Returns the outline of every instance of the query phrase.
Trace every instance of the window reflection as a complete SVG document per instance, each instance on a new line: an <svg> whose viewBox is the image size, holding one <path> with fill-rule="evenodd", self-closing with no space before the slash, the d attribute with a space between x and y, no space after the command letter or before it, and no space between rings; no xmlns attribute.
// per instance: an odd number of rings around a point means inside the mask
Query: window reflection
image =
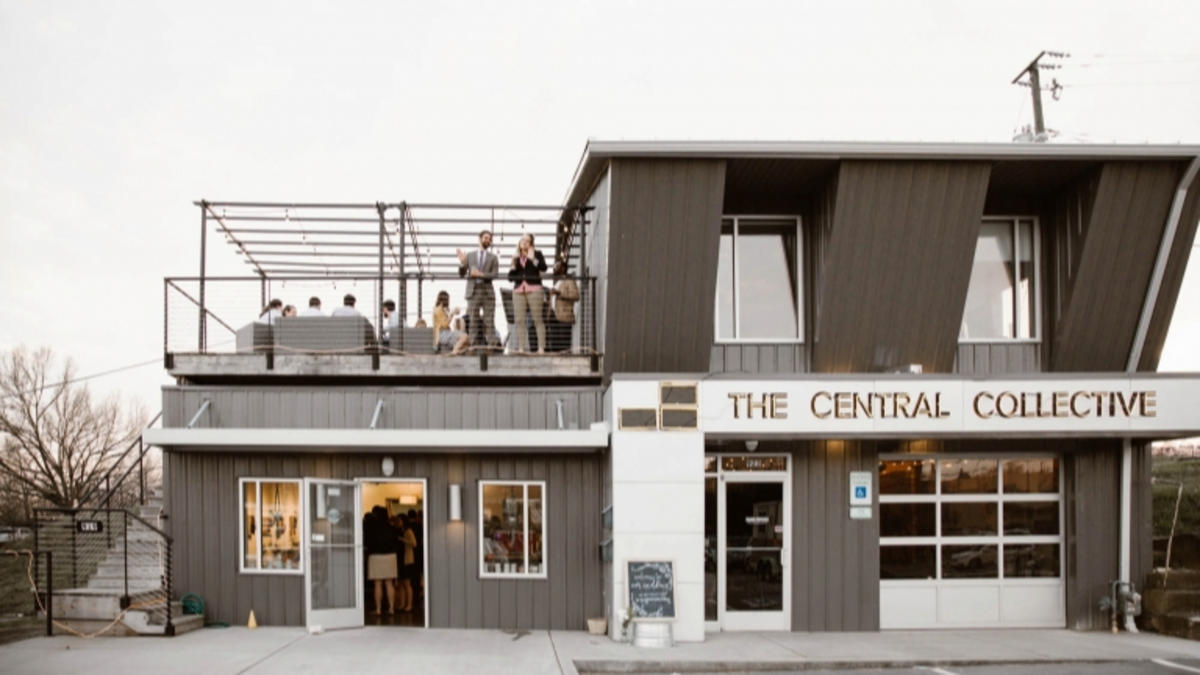
<svg viewBox="0 0 1200 675"><path fill-rule="evenodd" d="M796 339L800 337L800 294L799 221L793 218L774 219L755 217L737 217L723 220L718 255L716 302L717 321L716 331L718 339Z"/></svg>
<svg viewBox="0 0 1200 675"><path fill-rule="evenodd" d="M880 494L933 494L935 485L935 468L934 461L930 459L923 460L886 460L880 462Z"/></svg>
<svg viewBox="0 0 1200 675"><path fill-rule="evenodd" d="M896 546L888 545L880 547L880 573L881 579L931 579L935 577L935 547L931 545L923 546Z"/></svg>
<svg viewBox="0 0 1200 675"><path fill-rule="evenodd" d="M1030 459L1006 460L1003 464L1003 471L1004 475L1003 488L1005 493L1058 493L1058 460L1053 458Z"/></svg>
<svg viewBox="0 0 1200 675"><path fill-rule="evenodd" d="M996 460L986 459L961 459L957 460L942 460L941 465L941 492L945 494L992 493L997 491L998 464Z"/></svg>
<svg viewBox="0 0 1200 675"><path fill-rule="evenodd" d="M1054 535L1059 533L1059 502L1006 502L1004 506L1004 534L1009 535Z"/></svg>
<svg viewBox="0 0 1200 675"><path fill-rule="evenodd" d="M931 503L880 503L880 536L891 537L935 536L935 505Z"/></svg>
<svg viewBox="0 0 1200 675"><path fill-rule="evenodd" d="M1059 546L1055 544L1031 544L1025 545L1005 544L1004 551L1004 570L1005 577L1059 577L1060 566L1059 561Z"/></svg>
<svg viewBox="0 0 1200 675"><path fill-rule="evenodd" d="M981 223L959 337L971 339L1004 338L1032 338L1035 334L1035 259L1034 252L1036 229L1031 219L1011 220L990 219Z"/></svg>
<svg viewBox="0 0 1200 675"><path fill-rule="evenodd" d="M946 579L963 578L998 578L997 557L997 545L954 545L942 547L942 578Z"/></svg>
<svg viewBox="0 0 1200 675"><path fill-rule="evenodd" d="M717 290L717 338L722 339L731 339L735 337L734 324L733 245L733 224L730 219L723 222L718 255Z"/></svg>
<svg viewBox="0 0 1200 675"><path fill-rule="evenodd" d="M967 503L942 503L942 536L995 536L997 532L997 504L993 502L985 503L965 502Z"/></svg>

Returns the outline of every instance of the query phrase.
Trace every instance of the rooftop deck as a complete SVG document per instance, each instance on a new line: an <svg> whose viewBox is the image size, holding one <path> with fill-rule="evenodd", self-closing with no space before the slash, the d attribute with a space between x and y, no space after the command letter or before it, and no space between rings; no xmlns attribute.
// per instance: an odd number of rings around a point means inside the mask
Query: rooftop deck
<svg viewBox="0 0 1200 675"><path fill-rule="evenodd" d="M601 356L596 347L595 282L586 268L587 210L577 207L387 203L363 204L289 204L201 201L200 275L164 279L164 365L172 376L192 383L261 380L361 380L373 382L426 380L583 380L599 378ZM494 305L493 318L471 319L459 262L460 252L478 250L481 230L492 233L491 251L497 258L497 273L490 278ZM532 302L516 302L507 275L520 239L532 235L549 268L543 273L543 308L535 325ZM247 276L209 275L208 234L223 238L254 274ZM450 297L439 316L467 339L435 339L434 310L439 294ZM520 305L530 305L524 332L517 327ZM563 266L557 277L551 269L557 263Z"/></svg>

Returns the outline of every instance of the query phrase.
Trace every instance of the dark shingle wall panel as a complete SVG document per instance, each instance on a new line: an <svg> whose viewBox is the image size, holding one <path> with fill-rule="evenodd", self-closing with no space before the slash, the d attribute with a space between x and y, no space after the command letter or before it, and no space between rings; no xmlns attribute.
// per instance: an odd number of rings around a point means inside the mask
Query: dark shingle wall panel
<svg viewBox="0 0 1200 675"><path fill-rule="evenodd" d="M823 243L813 370L817 372L879 371L913 363L922 363L926 372L950 372L953 366L959 328L991 169L987 163L904 161L850 161L842 163L837 178L836 201L827 242Z"/></svg>
<svg viewBox="0 0 1200 675"><path fill-rule="evenodd" d="M608 255L614 273L608 276L606 299L604 362L606 372L693 372L707 370L713 342L714 297L725 178L725 162L717 160L616 160L612 162Z"/></svg>

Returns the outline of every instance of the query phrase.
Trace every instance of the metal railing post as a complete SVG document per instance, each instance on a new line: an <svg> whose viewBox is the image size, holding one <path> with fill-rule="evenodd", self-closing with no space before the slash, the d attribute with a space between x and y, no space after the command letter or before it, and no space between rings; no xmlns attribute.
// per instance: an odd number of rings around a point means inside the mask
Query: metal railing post
<svg viewBox="0 0 1200 675"><path fill-rule="evenodd" d="M170 539L166 541L166 593L164 599L166 622L164 631L164 635L171 636L175 636L175 629L173 622L171 603L173 591L172 551L173 543Z"/></svg>
<svg viewBox="0 0 1200 675"><path fill-rule="evenodd" d="M201 231L200 254L199 307L198 348L200 353L206 353L206 256L207 222L208 209L207 202L201 201Z"/></svg>
<svg viewBox="0 0 1200 675"><path fill-rule="evenodd" d="M145 478L143 458L145 451L144 443L141 436L139 436L138 472L139 472L139 504L144 506L146 504L145 495Z"/></svg>
<svg viewBox="0 0 1200 675"><path fill-rule="evenodd" d="M71 513L71 526L72 548L72 584L74 588L78 588L78 582L77 575L78 571L77 566L78 557L77 548L77 511L73 510Z"/></svg>
<svg viewBox="0 0 1200 675"><path fill-rule="evenodd" d="M46 599L45 603L46 621L46 633L47 637L53 636L53 602L52 551L48 550L45 552L47 560L47 570Z"/></svg>
<svg viewBox="0 0 1200 675"><path fill-rule="evenodd" d="M129 520L127 511L123 511L124 542L123 561L123 566L124 595L121 600L121 605L122 609L127 608L130 603L129 589L128 566L129 544L128 534Z"/></svg>
<svg viewBox="0 0 1200 675"><path fill-rule="evenodd" d="M110 475L106 473L105 478L105 489L106 497L104 503L105 514L106 544L106 548L111 548L112 543L111 538L111 517L110 504L111 498Z"/></svg>
<svg viewBox="0 0 1200 675"><path fill-rule="evenodd" d="M34 545L33 549L35 552L33 556L34 571L33 572L34 577L33 581L35 588L35 593L34 610L38 609L37 597L37 581L39 574L40 561L37 554L39 550L39 531L40 527L39 516L39 510L33 509L34 537ZM49 566L46 567L49 571Z"/></svg>

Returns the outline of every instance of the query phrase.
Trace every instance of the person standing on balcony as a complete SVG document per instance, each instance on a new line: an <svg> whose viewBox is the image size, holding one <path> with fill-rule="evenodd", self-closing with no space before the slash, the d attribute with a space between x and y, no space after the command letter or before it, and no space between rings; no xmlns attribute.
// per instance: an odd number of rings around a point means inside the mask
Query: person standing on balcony
<svg viewBox="0 0 1200 675"><path fill-rule="evenodd" d="M484 230L479 233L479 249L468 254L458 248L456 252L459 262L459 276L467 278L466 290L468 325L470 338L473 344L487 345L489 336L494 329L495 294L492 282L498 272L498 258L489 251L492 241L491 231Z"/></svg>
<svg viewBox="0 0 1200 675"><path fill-rule="evenodd" d="M300 312L299 317L321 317L325 316L321 309L321 302L319 297L314 296L309 299L307 308Z"/></svg>
<svg viewBox="0 0 1200 675"><path fill-rule="evenodd" d="M527 312L531 313L538 340L538 354L545 353L545 326L543 314L544 291L541 279L541 272L547 269L544 257L534 246L532 234L525 233L519 241L517 251L513 257L508 279L514 283L513 300L518 351L530 351L526 318Z"/></svg>
<svg viewBox="0 0 1200 675"><path fill-rule="evenodd" d="M574 305L580 298L579 288L574 280L566 276L566 267L564 262L560 260L556 263L554 268L555 286L547 292L554 298L553 311L547 313L549 338L551 351L561 352L571 350L572 330L575 321Z"/></svg>

